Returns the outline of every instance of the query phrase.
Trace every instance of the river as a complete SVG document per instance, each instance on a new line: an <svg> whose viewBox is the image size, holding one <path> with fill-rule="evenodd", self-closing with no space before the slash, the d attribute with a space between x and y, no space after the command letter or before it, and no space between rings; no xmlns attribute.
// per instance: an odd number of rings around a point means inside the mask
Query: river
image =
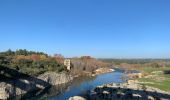
<svg viewBox="0 0 170 100"><path fill-rule="evenodd" d="M17 97L16 99L24 99L24 100L29 98L29 100L45 99L46 100L67 100L69 97L78 95L82 95L87 94L88 90L90 90L99 85L106 84L114 82L115 83L119 83L123 82L122 78L121 78L123 74L123 71L119 70L116 70L110 73L101 74L94 77L83 77L75 78L72 83L65 84L58 86L54 86L47 90L41 92L35 93L30 93L26 95Z"/></svg>

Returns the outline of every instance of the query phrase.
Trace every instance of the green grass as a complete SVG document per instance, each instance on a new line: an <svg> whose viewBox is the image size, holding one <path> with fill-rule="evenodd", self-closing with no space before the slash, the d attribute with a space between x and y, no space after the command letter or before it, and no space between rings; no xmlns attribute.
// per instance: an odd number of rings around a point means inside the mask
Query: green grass
<svg viewBox="0 0 170 100"><path fill-rule="evenodd" d="M167 78L170 78L170 74L164 74L163 76Z"/></svg>
<svg viewBox="0 0 170 100"><path fill-rule="evenodd" d="M159 74L154 74L151 72L156 71L161 71L170 70L169 66L168 68L159 68L147 67L143 67L145 68L141 68L140 70L145 73L148 73L150 75L157 75L154 77L163 77L166 79L164 80L156 80L152 78L143 78L137 79L141 82L148 82L146 83L142 83L145 85L157 88L164 91L170 92L170 74L163 74L157 73ZM152 83L154 84L151 84Z"/></svg>
<svg viewBox="0 0 170 100"><path fill-rule="evenodd" d="M143 67L138 70L141 70L143 72L150 73L154 71L161 71L170 70L170 67L163 68L159 68L147 67Z"/></svg>
<svg viewBox="0 0 170 100"><path fill-rule="evenodd" d="M157 88L164 91L170 92L170 80L165 80L160 82L150 79L144 78L139 79L140 82L151 82L154 84L146 83L142 83L145 85Z"/></svg>

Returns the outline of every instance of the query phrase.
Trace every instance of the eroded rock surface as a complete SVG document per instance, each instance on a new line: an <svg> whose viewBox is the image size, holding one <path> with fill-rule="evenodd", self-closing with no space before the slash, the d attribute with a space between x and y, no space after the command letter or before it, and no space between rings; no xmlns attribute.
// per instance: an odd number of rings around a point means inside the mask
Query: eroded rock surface
<svg viewBox="0 0 170 100"><path fill-rule="evenodd" d="M73 78L69 75L65 73L60 73L60 74L53 72L48 72L46 73L45 73L41 75L37 78L30 77L28 78L21 79L8 81L4 82L0 82L0 99L6 99L10 97L23 94L33 91L40 89L43 89L49 86L53 85L57 85L67 83L71 81L72 81Z"/></svg>
<svg viewBox="0 0 170 100"><path fill-rule="evenodd" d="M170 93L168 93L164 91L162 91L158 89L146 86L145 86L138 84L136 81L132 82L132 81L128 83L115 84L115 83L110 84L106 84L101 86L96 87L95 89L91 91L90 95L90 99L93 100L169 100L170 98Z"/></svg>
<svg viewBox="0 0 170 100"><path fill-rule="evenodd" d="M60 73L60 74L53 72L49 72L45 73L39 76L38 78L46 82L47 82L52 85L57 85L70 82L72 79L73 81L73 77L72 77L69 75L65 73Z"/></svg>

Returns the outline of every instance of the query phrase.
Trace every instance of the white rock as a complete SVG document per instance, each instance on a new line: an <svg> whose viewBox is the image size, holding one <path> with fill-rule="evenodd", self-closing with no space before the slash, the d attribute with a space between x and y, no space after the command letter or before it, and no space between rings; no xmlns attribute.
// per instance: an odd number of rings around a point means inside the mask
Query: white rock
<svg viewBox="0 0 170 100"><path fill-rule="evenodd" d="M73 96L75 97L70 97L69 100L87 100L85 98L78 96Z"/></svg>

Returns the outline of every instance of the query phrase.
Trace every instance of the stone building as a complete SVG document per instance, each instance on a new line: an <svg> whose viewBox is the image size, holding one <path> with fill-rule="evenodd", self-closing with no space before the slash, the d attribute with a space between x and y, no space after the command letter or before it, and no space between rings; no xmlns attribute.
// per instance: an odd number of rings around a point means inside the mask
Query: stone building
<svg viewBox="0 0 170 100"><path fill-rule="evenodd" d="M69 59L65 59L64 61L64 65L67 66L67 70L71 70L71 60Z"/></svg>

